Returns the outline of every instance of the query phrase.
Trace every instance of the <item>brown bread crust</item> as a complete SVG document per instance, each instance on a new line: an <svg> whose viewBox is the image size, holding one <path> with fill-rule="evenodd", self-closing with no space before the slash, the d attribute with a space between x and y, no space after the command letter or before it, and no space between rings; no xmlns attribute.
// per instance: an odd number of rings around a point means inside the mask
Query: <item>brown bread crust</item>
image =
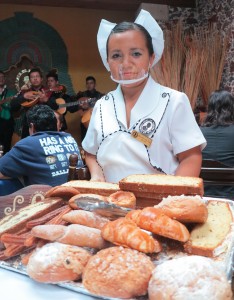
<svg viewBox="0 0 234 300"><path fill-rule="evenodd" d="M186 242L189 238L190 234L186 227L181 223L177 221L172 219L164 214L159 208L149 207L142 210L135 210L128 213L125 217L132 220L141 228L149 231L156 234L169 238L183 242Z"/></svg>

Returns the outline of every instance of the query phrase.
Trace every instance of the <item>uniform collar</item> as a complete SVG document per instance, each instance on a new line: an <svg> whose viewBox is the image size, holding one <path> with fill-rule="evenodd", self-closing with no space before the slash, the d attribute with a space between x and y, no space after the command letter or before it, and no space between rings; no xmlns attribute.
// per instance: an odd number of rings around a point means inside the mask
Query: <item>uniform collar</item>
<svg viewBox="0 0 234 300"><path fill-rule="evenodd" d="M160 97L160 85L154 81L152 77L150 75L149 78L138 100L132 110L131 112L130 129L139 119L147 117L156 107L158 104ZM126 116L126 112L124 100L122 92L120 85L119 85L115 91L114 96L116 100L115 102L118 120L127 128Z"/></svg>

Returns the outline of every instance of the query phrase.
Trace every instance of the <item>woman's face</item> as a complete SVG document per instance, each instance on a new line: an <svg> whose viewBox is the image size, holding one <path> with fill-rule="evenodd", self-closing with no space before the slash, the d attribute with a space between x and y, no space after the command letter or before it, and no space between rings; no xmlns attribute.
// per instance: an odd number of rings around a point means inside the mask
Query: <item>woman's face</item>
<svg viewBox="0 0 234 300"><path fill-rule="evenodd" d="M57 79L56 81L54 77L48 77L47 80L47 85L50 89L54 89L53 88L57 87L58 83Z"/></svg>
<svg viewBox="0 0 234 300"><path fill-rule="evenodd" d="M108 58L107 58L112 76L118 80L125 80L136 79L141 78L144 74L148 72L149 68L152 64L154 59L154 54L150 58L149 52L147 46L145 37L141 31L133 30L129 30L122 33L116 33L111 35L109 39L108 46Z"/></svg>

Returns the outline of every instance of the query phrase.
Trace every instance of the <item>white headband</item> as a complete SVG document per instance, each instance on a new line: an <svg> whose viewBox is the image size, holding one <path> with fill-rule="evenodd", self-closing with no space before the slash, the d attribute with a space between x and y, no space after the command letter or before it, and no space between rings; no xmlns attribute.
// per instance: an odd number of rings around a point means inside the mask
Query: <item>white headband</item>
<svg viewBox="0 0 234 300"><path fill-rule="evenodd" d="M155 54L155 58L153 63L152 66L154 66L160 59L162 55L164 47L164 43L163 32L162 30L156 21L151 15L148 11L142 10L141 10L139 14L134 23L136 23L142 25L149 33L152 39L153 49ZM107 57L106 48L107 40L110 34L112 29L116 26L116 23L112 23L106 20L102 19L99 28L98 32L97 37L98 48L104 65L109 72L110 70L109 65L107 62Z"/></svg>

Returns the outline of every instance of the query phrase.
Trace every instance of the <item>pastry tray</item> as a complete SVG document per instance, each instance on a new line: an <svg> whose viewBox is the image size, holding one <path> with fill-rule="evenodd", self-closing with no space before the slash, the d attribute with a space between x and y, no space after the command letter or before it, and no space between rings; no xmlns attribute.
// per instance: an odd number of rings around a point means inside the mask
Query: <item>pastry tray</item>
<svg viewBox="0 0 234 300"><path fill-rule="evenodd" d="M234 262L234 225L233 223L231 231L223 243L220 249L220 254L213 258L212 259L223 267L229 282L231 283L232 281ZM155 265L161 264L162 262L176 258L189 255L182 251L182 245L178 242L172 241L165 243L164 239L162 239L163 251L157 254L151 255L151 258ZM20 256L12 258L6 261L0 261L0 268L6 269L20 274L27 275L26 269L24 265L22 264ZM120 299L118 298L113 298L95 295L86 290L81 282L73 282L60 283L56 284L59 286L78 293L83 294L97 298L104 299ZM234 202L231 200L218 198L204 197L205 201L209 200L213 200L225 202L229 203L232 212L234 217ZM147 296L142 296L130 300L148 300Z"/></svg>

